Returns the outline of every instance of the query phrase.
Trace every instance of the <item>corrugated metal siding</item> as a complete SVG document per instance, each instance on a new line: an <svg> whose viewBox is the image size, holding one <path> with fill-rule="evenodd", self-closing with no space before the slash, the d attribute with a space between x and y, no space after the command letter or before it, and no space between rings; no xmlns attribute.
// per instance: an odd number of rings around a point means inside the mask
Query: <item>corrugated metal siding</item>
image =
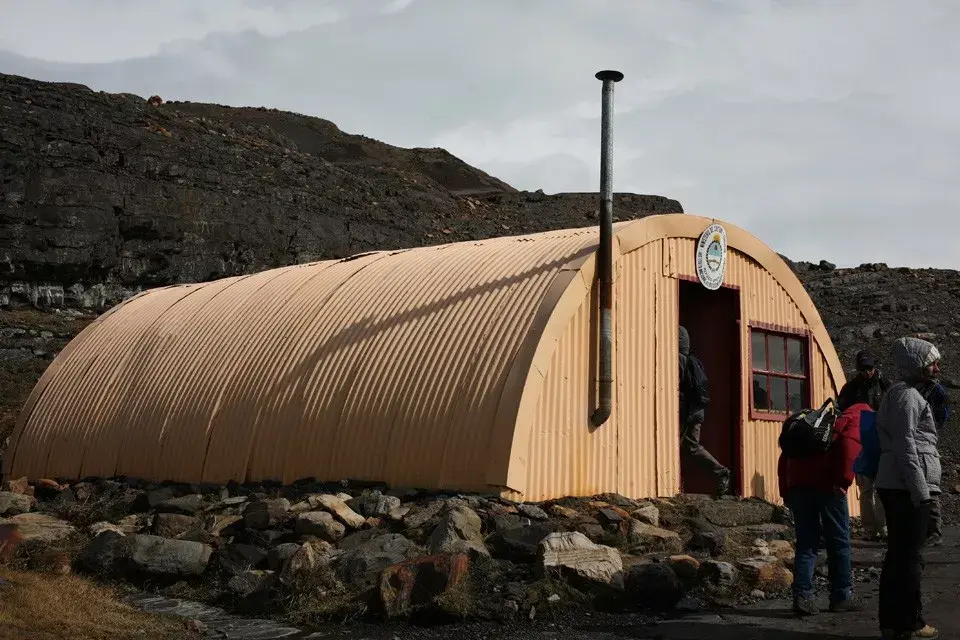
<svg viewBox="0 0 960 640"><path fill-rule="evenodd" d="M272 270L253 275L151 292L119 308L64 359L18 435L11 473L32 476L128 475L170 480L219 482L271 478L291 481L301 477L375 479L397 484L485 489L489 437L510 368L547 290L562 267L597 240L595 227L365 256ZM607 457L615 461L615 439L595 454L591 468Z"/></svg>
<svg viewBox="0 0 960 640"><path fill-rule="evenodd" d="M680 489L679 418L679 368L678 347L679 309L678 288L676 279L663 276L661 271L661 275L656 281L655 293L656 303L656 403L657 496L675 495ZM662 256L666 250L666 241L658 241L655 251Z"/></svg>

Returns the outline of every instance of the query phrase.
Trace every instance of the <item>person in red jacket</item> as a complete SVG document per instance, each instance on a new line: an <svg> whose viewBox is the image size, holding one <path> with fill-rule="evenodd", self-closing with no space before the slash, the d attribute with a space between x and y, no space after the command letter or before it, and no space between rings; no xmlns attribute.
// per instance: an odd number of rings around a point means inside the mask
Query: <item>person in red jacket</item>
<svg viewBox="0 0 960 640"><path fill-rule="evenodd" d="M778 464L779 492L793 515L796 539L793 591L793 610L798 615L812 615L819 611L813 600L813 580L818 550L822 536L827 552L830 587L830 611L859 611L863 606L854 596L852 590L850 526L847 491L855 479L853 464L861 449L859 424L861 411L871 411L869 404L859 403L849 407L837 418L833 429L835 438L830 448L822 454L799 458L788 458L781 455Z"/></svg>

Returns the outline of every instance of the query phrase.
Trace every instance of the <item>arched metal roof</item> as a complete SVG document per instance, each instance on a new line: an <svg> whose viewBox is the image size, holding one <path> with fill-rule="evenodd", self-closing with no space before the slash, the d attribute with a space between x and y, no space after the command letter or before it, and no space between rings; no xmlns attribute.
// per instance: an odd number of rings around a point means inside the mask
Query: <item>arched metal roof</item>
<svg viewBox="0 0 960 640"><path fill-rule="evenodd" d="M49 367L26 403L12 438L8 476L42 477L130 476L164 480L217 482L274 479L288 482L305 477L383 480L395 485L483 490L491 486L517 488L524 467L532 413L546 366L562 331L591 286L598 232L591 227L390 252L374 252L346 259L291 266L207 283L165 287L140 294L105 313L73 340ZM797 303L818 343L831 344L817 312L796 276L774 252L746 232L726 223L728 245L751 256L774 276ZM713 220L677 213L615 224L615 258L663 236L695 237ZM824 349L835 377L843 374L832 346Z"/></svg>

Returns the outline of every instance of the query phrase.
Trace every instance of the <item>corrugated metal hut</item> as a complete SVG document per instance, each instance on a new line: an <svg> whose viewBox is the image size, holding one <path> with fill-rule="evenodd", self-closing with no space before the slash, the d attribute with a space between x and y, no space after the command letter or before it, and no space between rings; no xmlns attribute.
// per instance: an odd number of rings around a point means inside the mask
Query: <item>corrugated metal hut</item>
<svg viewBox="0 0 960 640"><path fill-rule="evenodd" d="M610 417L596 427L590 420L598 402L597 227L394 251L382 251L197 284L170 286L141 293L104 314L66 346L36 386L19 419L7 457L8 477L134 476L159 480L223 482L231 480L366 479L404 486L502 492L525 501L614 491L630 497L667 496L683 491L710 491L707 479L681 465L678 440L678 325L685 324L710 376L712 401L702 435L707 448L735 471L734 492L777 500L777 436L787 411L820 403L843 383L843 370L816 308L791 270L776 253L740 227L679 213L612 225L612 404Z"/></svg>

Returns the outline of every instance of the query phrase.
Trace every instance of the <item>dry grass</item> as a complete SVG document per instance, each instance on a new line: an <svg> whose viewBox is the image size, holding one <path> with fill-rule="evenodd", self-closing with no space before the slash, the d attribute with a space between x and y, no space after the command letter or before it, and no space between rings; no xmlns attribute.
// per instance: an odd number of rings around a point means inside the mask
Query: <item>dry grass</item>
<svg viewBox="0 0 960 640"><path fill-rule="evenodd" d="M179 640L193 637L186 630L183 621L176 618L142 613L118 601L110 590L79 577L70 575L57 577L47 574L29 573L0 568L0 577L5 584L0 585L0 639L49 640L69 639L74 640L121 640L134 639Z"/></svg>

